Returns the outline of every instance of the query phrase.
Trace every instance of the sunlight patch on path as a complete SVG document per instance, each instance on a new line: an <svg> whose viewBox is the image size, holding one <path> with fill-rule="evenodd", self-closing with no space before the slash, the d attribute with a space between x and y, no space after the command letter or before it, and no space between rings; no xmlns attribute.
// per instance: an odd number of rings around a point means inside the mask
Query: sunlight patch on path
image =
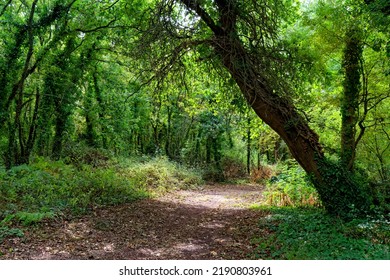
<svg viewBox="0 0 390 280"><path fill-rule="evenodd" d="M146 199L131 203L110 207L96 208L93 212L78 218L56 222L48 223L46 227L32 229L23 239L17 238L11 240L0 248L2 252L7 252L6 259L131 259L238 259L247 258L254 249L250 239L260 233L257 225L258 221L265 213L250 209L252 205L261 203L263 187L255 185L206 185L198 189L174 191L156 199Z"/></svg>
<svg viewBox="0 0 390 280"><path fill-rule="evenodd" d="M249 208L254 204L259 204L263 199L262 190L263 192L263 187L255 185L243 185L239 186L223 185L218 186L207 186L199 190L180 190L174 193L158 198L159 201L174 201L183 205L208 209L224 209L228 210L239 209L245 209Z"/></svg>

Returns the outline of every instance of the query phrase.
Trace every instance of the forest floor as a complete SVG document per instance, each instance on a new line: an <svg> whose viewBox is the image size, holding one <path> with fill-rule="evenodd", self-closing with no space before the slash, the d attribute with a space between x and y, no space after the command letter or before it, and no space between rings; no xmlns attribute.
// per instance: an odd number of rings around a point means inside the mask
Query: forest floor
<svg viewBox="0 0 390 280"><path fill-rule="evenodd" d="M203 186L197 189L172 191L158 198L141 200L134 203L95 209L88 214L75 218L50 220L26 229L24 237L6 239L0 246L0 259L143 259L249 259L254 258L251 254L257 246L250 241L257 236L267 234L259 228L258 223L260 218L267 214L263 211L253 210L250 206L262 200L262 187L254 185L224 185L217 184Z"/></svg>

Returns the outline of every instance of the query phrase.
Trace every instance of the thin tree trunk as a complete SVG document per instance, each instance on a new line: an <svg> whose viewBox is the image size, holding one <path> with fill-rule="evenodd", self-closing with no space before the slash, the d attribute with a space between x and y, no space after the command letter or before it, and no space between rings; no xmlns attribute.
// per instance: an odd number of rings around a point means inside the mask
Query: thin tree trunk
<svg viewBox="0 0 390 280"><path fill-rule="evenodd" d="M251 126L251 120L249 116L247 116L247 150L247 171L248 175L250 174L250 170L251 166L250 167L251 151L251 129L250 124Z"/></svg>
<svg viewBox="0 0 390 280"><path fill-rule="evenodd" d="M96 97L97 102L99 106L98 115L99 117L99 121L101 129L102 144L104 149L108 148L107 136L108 132L107 131L106 124L104 123L105 115L105 107L101 90L99 86L97 74L96 70L95 68L95 72L93 74L93 79L94 89Z"/></svg>
<svg viewBox="0 0 390 280"><path fill-rule="evenodd" d="M33 149L36 138L37 126L37 122L40 103L40 99L41 95L40 94L39 89L37 89L36 93L34 109L31 121L29 128L27 139L25 146L25 148L21 154L21 159L22 163L29 163L31 153Z"/></svg>
<svg viewBox="0 0 390 280"><path fill-rule="evenodd" d="M169 157L167 158L173 159L173 157L171 153L171 122L173 110L170 106L167 106L167 124L166 135L165 150L165 154Z"/></svg>

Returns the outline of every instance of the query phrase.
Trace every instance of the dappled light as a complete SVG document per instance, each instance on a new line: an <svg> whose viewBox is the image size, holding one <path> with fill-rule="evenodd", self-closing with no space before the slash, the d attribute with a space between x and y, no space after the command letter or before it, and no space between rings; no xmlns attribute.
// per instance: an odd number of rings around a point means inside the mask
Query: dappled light
<svg viewBox="0 0 390 280"><path fill-rule="evenodd" d="M0 259L351 259L389 259L390 229L390 2L385 0L100 0L8 0L0 2Z"/></svg>
<svg viewBox="0 0 390 280"><path fill-rule="evenodd" d="M159 198L143 200L135 203L112 207L97 209L83 218L60 222L49 222L49 228L33 228L27 232L24 238L8 240L5 244L0 245L0 249L6 253L7 258L20 259L170 259L244 259L251 258L251 252L254 248L251 244L251 236L256 235L258 218L264 215L262 211L248 209L252 204L261 202L261 187L249 185L204 185L201 189L175 191Z"/></svg>

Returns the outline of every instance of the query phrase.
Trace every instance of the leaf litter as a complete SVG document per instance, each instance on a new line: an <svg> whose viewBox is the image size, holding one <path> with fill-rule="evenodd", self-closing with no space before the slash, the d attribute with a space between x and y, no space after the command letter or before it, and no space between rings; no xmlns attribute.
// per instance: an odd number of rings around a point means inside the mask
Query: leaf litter
<svg viewBox="0 0 390 280"><path fill-rule="evenodd" d="M77 260L88 259L137 259L142 260L155 259L251 259L256 245L251 242L254 237L265 233L259 229L258 220L268 214L250 207L261 202L263 187L256 185L233 185L209 184L199 189L183 190L176 190L154 199L145 199L129 204L94 209L91 213L82 216L59 220L50 220L27 229L24 236L7 239L0 245L0 259L73 259Z"/></svg>

